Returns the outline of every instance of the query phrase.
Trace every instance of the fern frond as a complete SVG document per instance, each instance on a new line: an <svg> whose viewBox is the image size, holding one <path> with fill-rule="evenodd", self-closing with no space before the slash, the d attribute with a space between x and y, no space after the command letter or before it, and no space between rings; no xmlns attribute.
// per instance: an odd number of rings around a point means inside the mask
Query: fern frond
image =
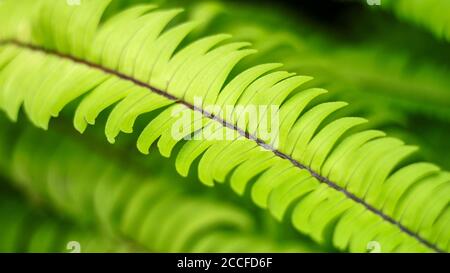
<svg viewBox="0 0 450 273"><path fill-rule="evenodd" d="M73 139L54 132L49 132L45 137L33 127L20 132L14 141L2 140L2 145L12 147L11 152L4 154L12 160L3 168L11 170L9 175L17 187L45 203L45 207L52 207L78 225L101 231L112 241L125 242L135 247L135 251L181 252L250 252L309 252L319 250L306 242L300 241L286 243L275 240L263 232L257 230L255 221L249 213L232 205L216 201L176 184L177 181L161 174L157 176L142 175L131 167L126 168L78 143ZM37 146L33 144L39 138L41 145ZM83 252L95 251L84 247ZM120 247L112 250L120 251Z"/></svg>
<svg viewBox="0 0 450 273"><path fill-rule="evenodd" d="M438 50L442 48L428 41L426 49L435 52L441 62L437 64L434 59L420 57L424 54L413 46L398 49L398 45L390 36L393 30L377 31L374 35L383 36L383 41L378 41L371 36L359 39L357 44L332 37L315 25L300 19L294 22L285 23L286 12L261 7L232 5L213 5L207 2L194 5L189 10L189 16L194 19L205 17L209 10L214 8L215 14L209 27L232 34L236 38L249 40L260 53L252 57L252 62L280 61L291 70L314 76L315 83L330 89L334 97L356 104L362 104L365 110L374 115L379 115L388 111L390 117L397 112L418 113L450 122L450 99L448 88L450 84L446 62L448 55ZM418 38L414 40L405 34L401 45L429 38L415 34ZM405 29L383 24L380 28L395 28L394 34ZM362 27L371 28L371 24L362 24ZM273 37L268 41L267 36Z"/></svg>
<svg viewBox="0 0 450 273"><path fill-rule="evenodd" d="M346 13L343 17L350 21L359 20L357 30L345 28L346 36L355 36L356 43L343 39L340 34L337 39L329 33L341 30L338 26L322 29L317 23L313 24L296 15L271 7L228 3L222 4L207 1L189 5L188 17L192 19L208 18L207 29L234 34L235 39L248 39L259 52L246 61L249 65L277 60L282 62L288 69L298 73L312 75L314 79L310 86L320 86L331 90L327 99L351 102L346 111L351 115L362 116L370 120L371 127L383 130L410 143L415 143L421 147L421 153L426 159L439 164L447 170L450 166L450 158L446 152L450 148L445 137L450 134L450 100L448 70L449 55L444 45L417 31L386 17L380 18L380 13L367 11L363 14ZM286 21L287 16L297 18ZM368 36L367 29L372 29ZM405 49L404 44L411 45ZM382 41L376 37L383 37Z"/></svg>
<svg viewBox="0 0 450 273"><path fill-rule="evenodd" d="M222 43L228 36L220 35L206 37L177 48L191 29L191 25L166 26L179 10L160 11L143 6L126 10L102 22L101 16L109 1L87 1L75 8L43 0L40 4L39 15L30 21L33 28L32 40L20 40L19 36L2 38L0 84L0 105L14 121L22 104L30 120L37 126L46 129L51 117L56 117L65 106L76 99L80 99L75 116L75 127L82 132L88 123L93 124L99 113L116 104L108 120L107 136L112 143L118 130L130 133L137 116L160 110L138 137L137 145L140 152L147 153L156 139L161 153L167 156L184 137L174 138L171 131L178 120L170 113L185 113L201 120L202 128L213 135L232 136L230 140L189 140L184 143L177 157L177 170L185 176L194 161L199 157L198 173L201 182L209 186L224 182L228 176L238 193L248 190L257 206L268 209L278 220L289 217L297 229L322 244L331 243L343 251L364 252L369 241L378 241L386 252L448 251L450 236L448 232L450 174L429 163L407 162L416 149L379 131L358 129L365 119L339 116L339 110L347 105L343 102L314 103L313 99L326 91L318 89L301 90L301 85L311 78L275 70L276 64L269 64L252 67L229 79L229 74L240 60L255 51L246 48L249 44L240 42ZM239 106L254 105L280 105L280 135L277 141L265 139L258 129L259 121L250 121L236 112L226 113L219 109L204 111L211 104ZM203 104L195 104L195 97L203 98ZM196 132L192 125L188 134Z"/></svg>

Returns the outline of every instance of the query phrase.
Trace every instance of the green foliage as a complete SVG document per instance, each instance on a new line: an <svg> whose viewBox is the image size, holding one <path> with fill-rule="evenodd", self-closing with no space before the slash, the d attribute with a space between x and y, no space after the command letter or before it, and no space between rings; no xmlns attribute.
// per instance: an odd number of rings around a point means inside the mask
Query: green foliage
<svg viewBox="0 0 450 273"><path fill-rule="evenodd" d="M450 9L450 5L449 1L443 0L429 0L425 1L421 0L384 0L382 5L390 9L400 17L404 19L426 28L432 32L438 37L447 41L450 41L450 27L449 29L450 19L448 15Z"/></svg>
<svg viewBox="0 0 450 273"><path fill-rule="evenodd" d="M206 28L210 31L219 31L233 34L236 39L250 40L260 53L252 56L248 63L253 64L271 61L281 61L287 69L299 73L313 76L314 80L309 86L320 86L330 90L327 100L343 100L351 103L347 109L349 113L369 119L372 127L385 131L406 141L420 146L426 159L435 162L448 169L450 167L449 146L445 136L450 135L450 99L448 90L450 53L448 46L432 39L430 35L416 31L384 15L379 8L368 11L361 10L346 13L342 16L348 19L347 26L321 26L316 22L310 22L300 17L294 21L285 21L286 12L269 7L257 7L250 5L247 9L239 5L213 3L199 3L190 7L188 17L194 20L200 18L209 18ZM293 19L296 14L289 14Z"/></svg>
<svg viewBox="0 0 450 273"><path fill-rule="evenodd" d="M82 251L89 252L104 251L102 252L113 251L122 247L122 251L131 251L125 245L121 245L120 242L114 242L104 239L101 234L97 234L74 227L65 222L41 212L31 209L17 199L11 198L15 195L10 192L1 192L0 213L2 221L2 232L0 235L0 252L66 252L75 251L68 242L79 242L83 247Z"/></svg>
<svg viewBox="0 0 450 273"><path fill-rule="evenodd" d="M30 127L18 133L14 141L3 139L1 145L11 147L10 151L1 155L11 159L4 167L12 171L9 175L16 187L29 194L36 203L51 208L77 226L105 235L110 245L97 245L98 249L90 249L88 243L74 236L71 240L79 241L85 251L118 251L199 252L280 252L287 251L294 252L317 251L305 241L286 243L277 241L266 231L256 228L256 219L252 218L251 214L230 204L212 199L202 193L194 190L162 173L150 175L148 171L144 174L136 167L121 164L82 144L73 137L67 137L57 132L41 133ZM21 223L23 203L19 209L5 203L4 207L15 211L11 220L11 226ZM65 229L52 224L42 224L52 238ZM58 244L70 242L70 232L66 240L60 237ZM20 236L20 229L16 229L17 234L13 237L5 235L5 239ZM39 146L34 145L36 140L40 142ZM40 251L49 251L46 247ZM38 228L36 232L43 232Z"/></svg>
<svg viewBox="0 0 450 273"><path fill-rule="evenodd" d="M64 108L74 115L74 127L82 133L108 110L105 131L108 141L114 144L120 132L137 134L137 149L145 155L156 145L163 156L170 157L176 153L175 170L187 177L193 163L198 165L197 177L206 186L227 183L239 195L249 195L255 205L270 212L276 220L291 222L296 230L323 246L332 246L342 251L365 252L370 241L379 241L384 252L429 252L450 250L449 218L450 174L416 156L417 148L374 128L366 119L351 116L355 111L345 110L346 102L332 100L326 91L308 82L313 78L278 70L278 63L255 64L254 59L245 66L242 61L256 53L246 42L226 41L230 35L217 34L199 38L193 32L198 23L173 21L181 9L160 9L152 5L134 6L105 15L110 0L83 1L83 5L72 7L61 1L42 0L37 2L25 1L16 6L11 0L4 3L12 13L5 17L5 31L0 36L0 106L12 121L17 121L21 107L35 126L48 130L51 117L58 117ZM151 184L135 184L139 179L106 162L79 152L70 154L75 148L62 144L52 161L26 165L27 154L34 148L29 139L15 152L18 163L12 162L12 179L24 183L23 187L49 201L60 211L69 215L75 220L90 221L89 212L96 212L99 221L113 233L119 231L154 251L219 251L270 250L283 248L253 237L247 214L209 201L185 198L162 177ZM261 124L254 120L247 120L237 112L225 112L220 109L212 109L206 113L199 111L213 104L221 106L278 105L280 118L279 139L267 139L258 129ZM191 123L186 134L175 138L172 130L178 121L173 112L183 113L200 120L202 129L212 135L229 136L228 140L206 139L183 140L186 135L195 135L197 129ZM48 167L63 178L37 178L29 173L31 169L44 169ZM189 246L188 241L203 229L208 230L206 242L196 247ZM73 193L58 192L62 186L52 185L68 178L79 181L72 183ZM215 231L218 222L239 231L237 235ZM436 100L448 100L448 95L438 85ZM343 55L333 53L334 60L345 61L350 52L345 50ZM100 168L111 169L102 179L95 175ZM198 212L196 219L182 217L190 210ZM154 211L145 215L144 204L154 206ZM105 190L92 191L92 180ZM242 235L246 238L243 245L233 245ZM120 204L128 204L131 212L115 212L124 209ZM76 173L81 164L90 166L82 173ZM44 153L50 149L43 145L37 148ZM195 103L197 96L203 99L201 106ZM144 130L139 130L138 122L145 122ZM255 239L261 248L251 249ZM159 237L154 239L156 229L160 229ZM67 200L73 200L77 205L67 204ZM307 244L298 250L309 250ZM149 196L161 196L159 201ZM222 244L224 248L211 249ZM98 192L105 195L93 197Z"/></svg>

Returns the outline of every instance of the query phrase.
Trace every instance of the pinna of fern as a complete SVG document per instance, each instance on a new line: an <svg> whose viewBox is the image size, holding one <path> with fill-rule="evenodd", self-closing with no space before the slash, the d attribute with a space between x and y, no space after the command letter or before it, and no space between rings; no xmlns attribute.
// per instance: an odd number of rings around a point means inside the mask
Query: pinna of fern
<svg viewBox="0 0 450 273"><path fill-rule="evenodd" d="M190 22L166 26L181 11L177 9L162 10L150 5L131 7L102 21L102 15L110 1L86 1L80 6L73 7L57 2L43 0L23 5L38 5L37 13L16 16L22 20L28 16L31 36L23 35L24 31L11 26L1 38L0 69L0 107L15 121L21 105L29 118L36 126L47 129L51 117L56 117L67 104L79 98L74 120L74 127L83 133L88 124L93 124L101 112L114 105L107 122L105 132L109 141L114 142L119 132L132 133L135 120L145 113L158 112L139 135L136 146L143 153L147 153L155 140L162 155L169 157L177 144L176 170L186 177L193 162L199 157L198 176L201 182L209 186L227 181L238 194L249 191L255 204L270 211L277 220L289 218L296 229L321 244L331 243L340 250L364 252L369 241L378 241L386 252L445 252L450 249L449 208L450 174L429 163L417 161L412 157L417 148L406 145L398 139L386 136L382 131L357 129L367 121L361 118L341 116L338 111L346 106L345 102L315 103L314 99L327 92L322 89L300 87L311 78L277 70L279 64L262 64L246 69L230 79L229 74L241 59L256 52L242 42L225 43L228 35L213 35L179 46L196 25ZM225 114L218 108L209 112L201 111L210 104L223 105L279 105L280 123L278 145L263 139L258 130L258 121L245 121L235 112ZM172 114L174 110L192 115L201 114L202 126L215 133L234 135L232 140L186 140L172 137L171 130L177 119ZM203 98L203 104L195 105L195 97Z"/></svg>

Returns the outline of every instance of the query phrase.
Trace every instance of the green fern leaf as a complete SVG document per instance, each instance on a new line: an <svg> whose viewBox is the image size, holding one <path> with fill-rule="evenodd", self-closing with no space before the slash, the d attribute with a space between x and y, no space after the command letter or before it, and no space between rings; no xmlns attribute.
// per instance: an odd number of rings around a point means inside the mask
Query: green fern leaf
<svg viewBox="0 0 450 273"><path fill-rule="evenodd" d="M72 137L64 138L62 133L51 132L45 135L33 128L19 130L18 137L14 140L1 140L2 145L9 145L13 149L1 155L10 157L11 177L20 188L49 203L44 207L52 207L79 225L90 230L107 230L105 240L111 240L111 245L98 245L98 248L90 249L87 241L79 241L83 252L89 252L112 246L113 241L121 242L110 250L119 252L126 243L136 251L154 251L175 252L206 251L223 252L227 251L242 252L253 251L258 252L289 251L300 252L317 250L306 242L300 241L285 243L272 240L270 234L265 234L256 229L255 219L244 210L223 202L218 202L180 185L174 189L172 185L178 181L171 181L160 173L158 176L150 175L143 176L134 168L128 168L124 171L123 166L99 153L79 143ZM37 229L35 237L39 238L42 232L59 243L65 242L57 232L65 228L49 224ZM21 225L21 210L9 205L5 197L0 205L0 213L9 209L17 212L11 220L11 229L15 224ZM0 236L0 240L8 240L9 227ZM16 247L14 242L2 244L3 251L8 251L7 246ZM212 240L223 241L223 244L203 245ZM53 251L40 245L29 249ZM17 238L20 234L20 228L16 228L17 235L10 237ZM41 145L37 147L33 144L39 138ZM10 217L4 217L7 226ZM43 244L47 241L41 238L39 242Z"/></svg>
<svg viewBox="0 0 450 273"><path fill-rule="evenodd" d="M131 133L134 121L141 114L160 110L138 137L137 146L145 154L156 140L162 155L170 156L172 148L185 137L169 139L177 122L172 113L181 112L194 117L186 133L207 132L207 139L186 141L177 156L177 169L185 176L193 162L200 157L198 175L201 182L209 186L225 181L234 169L231 186L240 193L250 191L253 202L281 219L289 217L296 229L322 244L330 243L342 250L364 252L369 242L377 240L386 252L448 251L450 238L447 228L450 210L448 206L449 173L437 170L410 181L402 180L399 184L401 193L394 200L389 191L393 178L409 168L419 168L414 164L405 164L417 148L405 145L398 139L383 136L379 132L358 130L357 126L366 123L364 119L348 117L339 118L340 109L346 106L345 102L314 103L312 99L324 92L314 89L302 90L302 84L311 79L283 71L273 71L275 64L249 68L231 80L227 78L240 59L256 52L247 48L248 43L238 42L223 43L224 35L206 37L183 46L178 44L191 28L181 32L179 27L168 27L169 20L180 10L162 11L145 6L124 11L113 16L105 22L100 19L110 1L87 1L78 8L39 0L39 15L29 19L29 26L33 25L32 38L23 40L20 34L1 37L0 107L15 121L21 104L30 119L36 126L46 129L51 117L57 117L65 106L77 99L81 100L76 110L75 127L82 132L88 123L93 125L99 114L114 105L113 112L120 112L126 99L133 100L137 93L147 92L159 96L158 100L141 99L128 106L126 119L118 121L118 115L109 116L109 124L115 124L111 134L107 128L107 136L112 143L119 128ZM259 120L250 120L237 111L226 113L220 108L207 109L210 105L218 102L235 107L278 105L281 117L280 138L267 140L261 132ZM304 101L304 106L298 109L293 102ZM200 120L200 129L194 125L195 120ZM203 99L201 104L195 104L198 97ZM166 52L165 42L171 43ZM13 28L5 34L15 33Z"/></svg>

